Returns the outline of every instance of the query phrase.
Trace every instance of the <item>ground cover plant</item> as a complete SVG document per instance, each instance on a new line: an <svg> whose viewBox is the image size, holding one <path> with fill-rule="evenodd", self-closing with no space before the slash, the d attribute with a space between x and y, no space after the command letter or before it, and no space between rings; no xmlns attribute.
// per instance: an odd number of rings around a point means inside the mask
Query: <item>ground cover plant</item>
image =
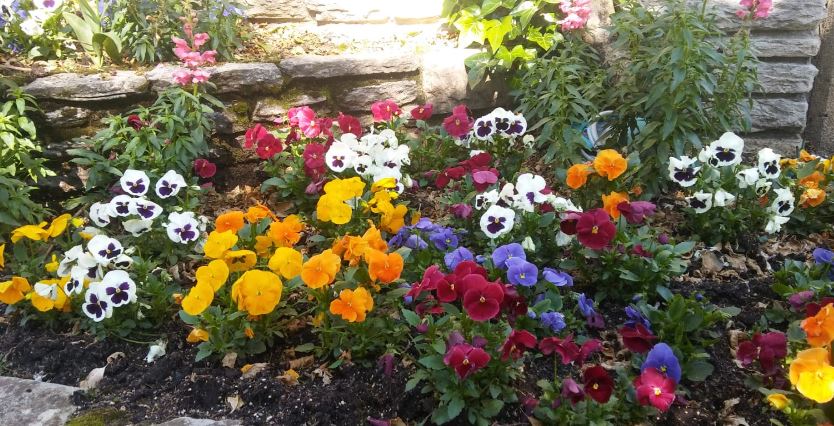
<svg viewBox="0 0 834 426"><path fill-rule="evenodd" d="M104 413L107 424L165 420L182 415L239 418L251 424L682 424L829 424L834 418L834 278L831 246L832 160L803 151L797 158L783 157L767 147L744 157L744 138L719 119L716 129L646 114L642 138L655 137L658 125L692 142L654 149L649 163L639 135L577 150L542 147L529 117L508 105L476 112L463 103L440 115L430 103L405 108L389 98L372 103L367 124L354 115L304 106L290 108L271 123L251 124L240 137L239 153L256 161L246 177L255 187L243 198L212 180L225 170L208 160L213 112L224 105L205 92L212 79L207 70L233 36L198 32L193 14L184 12L183 37L161 30L170 51L158 53L153 40L142 41L137 61L173 55L182 65L172 76L176 83L150 105L108 119L108 126L71 153L86 177L83 194L64 203L61 211L21 215L0 238L3 373L76 385L94 372L101 379L74 397L83 414ZM567 50L545 54L528 71L537 75L568 66L561 78L590 69L574 60L595 57L581 37L556 38L556 31L581 31L587 17L587 1L561 1L557 18L540 15L547 2L464 2L450 10L463 32L483 31L494 55L508 70L531 57L500 59L532 42L546 52L558 45ZM16 143L34 145L37 135L25 115L35 107L12 87L3 122ZM617 17L620 34L636 28L632 20L653 20L645 27L685 29L706 17L674 11L649 18L637 5ZM39 161L14 148L6 153L8 174L43 176ZM738 19L766 19L771 3L742 1ZM584 92L555 94L560 103L583 97L598 112L594 97L601 80L592 79ZM566 143L570 126L592 116L579 111L557 115ZM102 59L114 37L92 36L89 56ZM225 17L228 4L203 10ZM135 10L115 7L115 17ZM543 47L543 36L559 40Z"/></svg>

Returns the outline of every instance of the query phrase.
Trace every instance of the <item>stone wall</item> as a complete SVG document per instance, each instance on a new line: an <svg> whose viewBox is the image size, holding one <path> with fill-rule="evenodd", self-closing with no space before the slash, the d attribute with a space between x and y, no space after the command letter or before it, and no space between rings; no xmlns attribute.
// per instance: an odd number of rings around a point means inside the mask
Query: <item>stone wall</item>
<svg viewBox="0 0 834 426"><path fill-rule="evenodd" d="M343 112L358 115L367 123L370 103L390 97L405 107L431 101L440 115L457 104L465 101L474 110L509 104L506 88L495 82L482 85L475 92L468 88L464 60L473 50L430 45L417 51L412 49L388 50L332 56L302 56L283 59L274 63L225 63L212 68L215 92L229 107L219 118L219 132L230 138L240 134L251 121L269 122L293 106L310 105L325 115ZM825 0L774 0L774 8L770 18L755 22L753 44L762 62L759 71L761 86L756 91L752 113L753 133L747 136L751 150L766 144L788 154L800 145L808 108L808 96L818 70L811 60L821 48L817 26L826 15ZM150 103L158 91L172 84L173 65L162 64L149 71L130 71L85 75L66 73L39 78L24 88L36 97L45 113L44 125L49 155L60 157L68 141L77 136L92 134L106 115L125 112L138 103ZM401 1L360 0L250 0L249 18L261 25L304 26L314 28L338 26L342 32L360 35L372 31L367 28L397 28L429 24L438 32L442 22L440 15L442 0ZM738 30L738 0L708 0L707 6L718 14L722 28L729 32ZM594 7L600 12L591 19L594 26L607 21L606 13L612 10L612 0L594 0ZM694 8L701 3L691 0Z"/></svg>
<svg viewBox="0 0 834 426"><path fill-rule="evenodd" d="M820 29L822 41L822 48L813 62L820 70L816 78L810 100L810 107L808 117L808 126L805 133L805 138L811 147L820 152L829 155L834 154L834 4L829 4L828 16L823 22Z"/></svg>

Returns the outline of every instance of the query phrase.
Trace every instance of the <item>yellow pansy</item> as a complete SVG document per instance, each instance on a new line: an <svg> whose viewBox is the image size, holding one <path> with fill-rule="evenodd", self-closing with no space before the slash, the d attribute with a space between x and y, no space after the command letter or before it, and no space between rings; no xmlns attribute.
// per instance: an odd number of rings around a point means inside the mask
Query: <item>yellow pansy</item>
<svg viewBox="0 0 834 426"><path fill-rule="evenodd" d="M802 395L819 403L825 403L834 399L834 367L830 363L829 350L826 348L817 347L804 350L799 352L796 357L790 365L789 376L791 382Z"/></svg>
<svg viewBox="0 0 834 426"><path fill-rule="evenodd" d="M82 218L73 218L71 221L71 223L74 228L78 228L84 225L85 224L85 220Z"/></svg>
<svg viewBox="0 0 834 426"><path fill-rule="evenodd" d="M231 272L238 272L247 271L256 265L257 261L257 255L254 251L248 250L235 250L226 252L224 259Z"/></svg>
<svg viewBox="0 0 834 426"><path fill-rule="evenodd" d="M49 236L50 237L54 238L62 234L66 229L68 225L70 220L72 219L72 215L66 213L55 218L50 224L48 229L46 230Z"/></svg>
<svg viewBox="0 0 834 426"><path fill-rule="evenodd" d="M4 244L0 244L0 270L3 270L5 267L5 242Z"/></svg>
<svg viewBox="0 0 834 426"><path fill-rule="evenodd" d="M230 271L230 269L226 262L218 259L212 261L208 264L197 269L196 276L197 284L203 283L209 285L215 291L219 290L224 285L228 278Z"/></svg>
<svg viewBox="0 0 834 426"><path fill-rule="evenodd" d="M56 272L59 266L59 263L56 255L52 254L50 262L44 265L45 270L50 273L52 273Z"/></svg>
<svg viewBox="0 0 834 426"><path fill-rule="evenodd" d="M51 279L41 281L35 284L34 289L30 294L32 305L38 310L42 312L46 312L53 309L60 310L65 310L65 308L69 308L68 299L63 290L63 286L70 277L65 277L61 279Z"/></svg>
<svg viewBox="0 0 834 426"><path fill-rule="evenodd" d="M297 276L301 273L303 261L303 255L298 251L288 247L279 247L269 261L268 266L271 270L279 274L286 279L291 279Z"/></svg>
<svg viewBox="0 0 834 426"><path fill-rule="evenodd" d="M224 232L212 231L209 235L204 246L204 252L206 257L212 259L222 259L228 250L230 250L238 241L238 235L233 231L229 230Z"/></svg>
<svg viewBox="0 0 834 426"><path fill-rule="evenodd" d="M255 316L268 314L273 311L280 301L283 289L283 285L279 276L271 272L259 270L251 270L244 273L232 286L231 295L233 301L236 302L240 311L245 311L251 315Z"/></svg>
<svg viewBox="0 0 834 426"><path fill-rule="evenodd" d="M48 222L42 222L37 225L24 225L13 230L11 234L11 239L12 243L16 243L22 239L25 238L36 241L46 240L49 235L45 228Z"/></svg>
<svg viewBox="0 0 834 426"><path fill-rule="evenodd" d="M352 214L352 208L343 201L339 196L331 194L326 194L319 198L316 211L318 219L324 222L331 222L338 225L346 224L350 221Z"/></svg>
<svg viewBox="0 0 834 426"><path fill-rule="evenodd" d="M783 394L779 393L773 393L767 396L768 401L776 410L782 410L787 407L790 403L789 399Z"/></svg>
<svg viewBox="0 0 834 426"><path fill-rule="evenodd" d="M27 279L22 277L12 277L11 281L0 282L0 302L10 305L16 304L25 298L26 293L30 292L32 289Z"/></svg>
<svg viewBox="0 0 834 426"><path fill-rule="evenodd" d="M324 189L325 194L335 195L336 196L343 201L362 196L366 184L358 177L353 177L348 179L335 179L325 184Z"/></svg>
<svg viewBox="0 0 834 426"><path fill-rule="evenodd" d="M211 305L214 297L214 290L210 284L199 282L196 285L190 289L189 293L183 298L181 305L183 310L188 314L194 316L201 314L204 311Z"/></svg>
<svg viewBox="0 0 834 426"><path fill-rule="evenodd" d="M268 236L256 236L256 241L254 247L255 251L259 257L269 257L271 253L272 249L275 245L274 241Z"/></svg>
<svg viewBox="0 0 834 426"><path fill-rule="evenodd" d="M407 207L401 203L393 209L384 213L380 219L380 228L390 233L395 234L403 227L405 223L404 218L408 211Z"/></svg>
<svg viewBox="0 0 834 426"><path fill-rule="evenodd" d="M389 177L378 180L372 184L371 191L375 193L381 190L386 189L391 189L395 188L397 184L396 179Z"/></svg>
<svg viewBox="0 0 834 426"><path fill-rule="evenodd" d="M189 343L205 342L209 340L209 335L207 331L203 329L195 328L191 330L191 331L185 340Z"/></svg>

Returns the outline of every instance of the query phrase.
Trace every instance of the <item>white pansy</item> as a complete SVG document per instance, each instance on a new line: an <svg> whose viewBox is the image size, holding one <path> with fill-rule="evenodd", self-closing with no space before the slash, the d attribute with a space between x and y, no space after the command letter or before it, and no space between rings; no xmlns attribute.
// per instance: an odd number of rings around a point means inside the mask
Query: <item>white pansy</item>
<svg viewBox="0 0 834 426"><path fill-rule="evenodd" d="M113 270L106 273L99 284L98 291L99 296L113 307L119 307L136 301L136 285L127 272L122 270Z"/></svg>
<svg viewBox="0 0 834 426"><path fill-rule="evenodd" d="M795 207L795 198L790 189L784 188L774 189L776 196L770 208L773 213L780 216L790 216Z"/></svg>
<svg viewBox="0 0 834 426"><path fill-rule="evenodd" d="M772 182L764 179L759 179L756 183L755 188L756 192L759 197L762 197L768 193L772 187Z"/></svg>
<svg viewBox="0 0 834 426"><path fill-rule="evenodd" d="M153 220L138 219L129 219L122 222L122 226L124 227L125 231L131 234L136 237L150 230L153 224Z"/></svg>
<svg viewBox="0 0 834 426"><path fill-rule="evenodd" d="M145 172L133 169L129 169L124 171L120 181L121 188L127 193L136 196L142 196L147 193L150 185L150 180Z"/></svg>
<svg viewBox="0 0 834 426"><path fill-rule="evenodd" d="M532 252L536 251L536 246L531 237L527 236L522 242L521 245L524 250L528 252Z"/></svg>
<svg viewBox="0 0 834 426"><path fill-rule="evenodd" d="M89 215L90 218L96 226L104 227L110 224L111 217L110 212L110 204L106 203L96 202L90 206Z"/></svg>
<svg viewBox="0 0 834 426"><path fill-rule="evenodd" d="M100 283L93 283L87 290L85 297L85 301L82 307L83 312L90 318L97 322L101 321L112 316L113 306L103 297L101 295Z"/></svg>
<svg viewBox="0 0 834 426"><path fill-rule="evenodd" d="M557 246L561 247L569 245L573 241L574 237L572 236L567 234L560 230L560 231L557 232L555 240Z"/></svg>
<svg viewBox="0 0 834 426"><path fill-rule="evenodd" d="M751 167L741 171L736 174L737 181L739 188L743 189L748 187L753 186L759 181L759 171L756 167Z"/></svg>
<svg viewBox="0 0 834 426"><path fill-rule="evenodd" d="M481 216L480 223L481 230L491 239L495 239L507 233L512 230L516 213L511 209L499 206L500 205L493 205Z"/></svg>
<svg viewBox="0 0 834 426"><path fill-rule="evenodd" d="M686 198L688 202L690 207L693 208L696 213L703 213L709 210L712 206L713 198L713 194L701 191L695 193L691 196Z"/></svg>
<svg viewBox="0 0 834 426"><path fill-rule="evenodd" d="M353 167L353 161L357 154L346 144L339 141L334 141L326 153L325 158L327 166L333 171L339 173L348 168Z"/></svg>
<svg viewBox="0 0 834 426"><path fill-rule="evenodd" d="M728 192L723 190L724 189L720 189L714 193L714 198L713 205L716 207L725 207L730 205L734 203L736 199L736 197Z"/></svg>
<svg viewBox="0 0 834 426"><path fill-rule="evenodd" d="M769 217L768 221L765 227L765 231L770 234L772 234L781 231L782 226L790 220L790 217L786 216L774 215Z"/></svg>
<svg viewBox="0 0 834 426"><path fill-rule="evenodd" d="M473 130L474 137L483 141L492 141L493 136L497 133L495 120L492 114L488 114L475 120Z"/></svg>
<svg viewBox="0 0 834 426"><path fill-rule="evenodd" d="M547 185L545 179L541 176L528 173L524 173L517 178L515 188L518 193L518 198L530 205L537 203L541 203L547 200L547 196L540 191L545 190Z"/></svg>
<svg viewBox="0 0 834 426"><path fill-rule="evenodd" d="M723 167L724 166L733 166L739 164L742 159L742 154L744 146L744 141L738 136L731 132L726 132L717 140L710 144L712 155L715 160L715 165Z"/></svg>
<svg viewBox="0 0 834 426"><path fill-rule="evenodd" d="M196 241L199 237L200 233L199 227L200 225L193 212L188 212L180 213L174 212L169 214L168 218L168 222L165 226L167 234L170 240L176 243L184 244Z"/></svg>
<svg viewBox="0 0 834 426"><path fill-rule="evenodd" d="M757 156L758 164L758 169L762 176L769 179L774 179L778 178L781 172L780 165L781 156L777 154L770 148L764 148L759 151Z"/></svg>
<svg viewBox="0 0 834 426"><path fill-rule="evenodd" d="M481 210L489 207L493 205L498 201L499 195L497 190L494 189L480 194L475 195L474 206L476 209Z"/></svg>
<svg viewBox="0 0 834 426"><path fill-rule="evenodd" d="M76 262L80 256L84 253L84 249L82 245L76 245L65 252L63 257L59 264L58 268L56 272L58 276L66 276L70 271L72 267Z"/></svg>
<svg viewBox="0 0 834 426"><path fill-rule="evenodd" d="M91 255L94 257L98 264L107 265L123 253L123 248L121 244L118 240L102 235L97 235L90 240L87 245L87 248Z"/></svg>
<svg viewBox="0 0 834 426"><path fill-rule="evenodd" d="M112 217L126 217L132 214L133 203L135 202L135 199L129 195L122 194L115 197L108 203L108 214Z"/></svg>
<svg viewBox="0 0 834 426"><path fill-rule="evenodd" d="M669 158L669 166L668 164L669 177L679 185L684 188L692 186L697 182L698 173L702 167L695 165L697 159L686 156L682 156L679 158Z"/></svg>
<svg viewBox="0 0 834 426"><path fill-rule="evenodd" d="M155 203L149 200L139 199L135 199L130 206L130 214L136 215L145 220L152 220L161 215L163 211L162 207Z"/></svg>
<svg viewBox="0 0 834 426"><path fill-rule="evenodd" d="M183 176L173 170L169 170L158 180L155 186L155 191L158 197L164 199L177 195L181 189L185 188L187 184Z"/></svg>

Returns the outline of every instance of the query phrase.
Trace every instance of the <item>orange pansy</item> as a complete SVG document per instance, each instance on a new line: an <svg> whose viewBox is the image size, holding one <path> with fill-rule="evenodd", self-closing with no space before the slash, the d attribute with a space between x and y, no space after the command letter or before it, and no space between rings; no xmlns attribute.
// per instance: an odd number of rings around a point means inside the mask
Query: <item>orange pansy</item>
<svg viewBox="0 0 834 426"><path fill-rule="evenodd" d="M806 333L808 342L811 346L818 347L829 345L834 339L834 304L829 304L824 307L814 316L804 319L801 323L801 327Z"/></svg>
<svg viewBox="0 0 834 426"><path fill-rule="evenodd" d="M303 229L303 225L299 217L295 215L289 215L282 221L274 221L270 226L268 235L273 241L277 247L291 247L299 241L301 236L300 233Z"/></svg>
<svg viewBox="0 0 834 426"><path fill-rule="evenodd" d="M368 291L365 288L361 287L354 290L346 289L341 291L338 299L332 301L330 305L330 313L341 316L345 320L351 322L360 322L365 321L366 313L372 311L374 303L373 299Z"/></svg>
<svg viewBox="0 0 834 426"><path fill-rule="evenodd" d="M567 171L566 184L573 189L578 189L586 184L589 176L594 171L588 163L573 164Z"/></svg>
<svg viewBox="0 0 834 426"><path fill-rule="evenodd" d="M593 167L600 176L605 177L610 181L612 181L624 173L627 168L627 161L620 153L612 149L606 149L599 152L593 162Z"/></svg>
<svg viewBox="0 0 834 426"><path fill-rule="evenodd" d="M341 267L341 258L329 249L321 253L312 257L303 264L301 274L302 280L309 288L318 289L333 282Z"/></svg>
<svg viewBox="0 0 834 426"><path fill-rule="evenodd" d="M826 191L816 188L807 188L800 197L800 205L805 208L810 207L816 207L823 203L826 197Z"/></svg>
<svg viewBox="0 0 834 426"><path fill-rule="evenodd" d="M215 222L215 230L218 232L232 231L236 234L244 225L244 213L241 211L231 211L218 216Z"/></svg>
<svg viewBox="0 0 834 426"><path fill-rule="evenodd" d="M383 252L375 250L366 250L365 257L368 264L369 277L374 281L378 280L383 283L390 283L398 279L402 272L404 264L402 256L397 252L387 254Z"/></svg>
<svg viewBox="0 0 834 426"><path fill-rule="evenodd" d="M629 201L628 193L620 192L612 192L607 195L601 195L604 207L603 208L612 218L616 220L620 217L620 212L617 207L620 203Z"/></svg>

